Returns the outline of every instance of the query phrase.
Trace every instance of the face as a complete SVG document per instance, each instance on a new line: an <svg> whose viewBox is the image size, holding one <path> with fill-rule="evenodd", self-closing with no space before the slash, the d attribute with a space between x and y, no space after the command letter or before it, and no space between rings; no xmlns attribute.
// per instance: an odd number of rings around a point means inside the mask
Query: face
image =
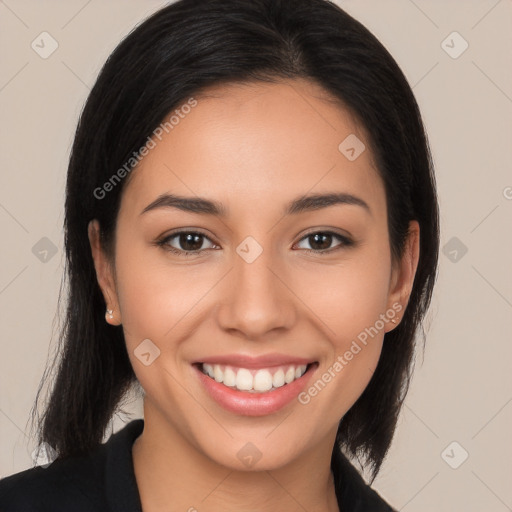
<svg viewBox="0 0 512 512"><path fill-rule="evenodd" d="M208 459L231 468L246 469L243 450L261 453L257 469L274 469L321 449L331 452L338 423L363 392L377 366L385 333L396 326L395 321L403 316L417 263L417 237L411 236L402 262L391 262L385 189L373 164L366 137L347 111L328 99L320 87L302 80L273 84L230 85L208 90L208 95L195 96L197 103L160 139L132 173L123 192L117 224L114 261L110 267L98 245L93 222L90 227L90 239L99 280L109 308L114 310L112 323L123 325L130 361L145 392L145 426L168 433ZM417 235L417 224L411 223L412 233Z"/></svg>

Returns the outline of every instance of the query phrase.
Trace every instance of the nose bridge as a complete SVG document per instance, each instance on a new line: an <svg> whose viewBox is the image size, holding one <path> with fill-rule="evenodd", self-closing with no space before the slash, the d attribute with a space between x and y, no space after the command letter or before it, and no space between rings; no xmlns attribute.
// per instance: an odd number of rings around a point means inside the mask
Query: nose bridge
<svg viewBox="0 0 512 512"><path fill-rule="evenodd" d="M235 260L234 276L237 281L236 288L240 289L244 293L246 298L266 298L268 301L276 292L275 274L270 270L276 263L272 253L272 249L268 246L264 249L253 240L249 239L240 244L237 249L237 256Z"/></svg>
<svg viewBox="0 0 512 512"><path fill-rule="evenodd" d="M239 244L233 257L233 268L229 275L225 296L222 301L223 305L219 317L222 327L226 329L235 329L243 332L247 337L256 338L263 336L266 332L281 327L289 327L293 319L293 305L287 289L276 275L280 266L274 257L276 253L269 247L264 247L252 237L248 237Z"/></svg>

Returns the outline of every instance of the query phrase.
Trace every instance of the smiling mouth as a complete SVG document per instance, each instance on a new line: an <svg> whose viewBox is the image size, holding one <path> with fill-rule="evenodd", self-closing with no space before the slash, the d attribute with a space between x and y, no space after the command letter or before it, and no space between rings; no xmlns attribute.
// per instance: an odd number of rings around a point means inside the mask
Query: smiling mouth
<svg viewBox="0 0 512 512"><path fill-rule="evenodd" d="M201 372L217 382L225 386L234 390L243 391L251 393L265 393L274 391L299 379L306 373L319 364L316 361L308 364L287 364L265 368L251 369L229 365L217 364L197 363L196 365Z"/></svg>

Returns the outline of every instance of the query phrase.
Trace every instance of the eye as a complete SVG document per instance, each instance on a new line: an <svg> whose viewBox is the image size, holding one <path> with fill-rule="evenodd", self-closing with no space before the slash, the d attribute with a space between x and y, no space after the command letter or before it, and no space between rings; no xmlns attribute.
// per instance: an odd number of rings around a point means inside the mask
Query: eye
<svg viewBox="0 0 512 512"><path fill-rule="evenodd" d="M203 234L199 232L187 231L179 231L181 232L176 232L168 236L157 242L158 245L171 252L180 255L188 256L194 254L198 254L208 249L203 247L204 240L211 240ZM179 247L175 247L176 244ZM170 242L174 241L173 244Z"/></svg>
<svg viewBox="0 0 512 512"><path fill-rule="evenodd" d="M155 243L164 249L180 256L186 256L197 255L210 249L218 247L203 233L191 231L179 231L167 236ZM317 231L309 234L302 238L299 244L305 241L309 243L312 247L311 249L305 248L306 252L318 254L324 254L333 252L342 248L354 245L354 242L346 236L330 231ZM207 239L212 243L213 247L205 248L203 245ZM332 248L332 244L336 239L340 242Z"/></svg>
<svg viewBox="0 0 512 512"><path fill-rule="evenodd" d="M331 253L344 247L352 246L355 243L350 239L343 235L329 231L319 231L306 235L299 243L299 244L304 241L309 242L313 249L305 249L307 252L319 254ZM337 239L342 242L332 248L332 244L335 239Z"/></svg>

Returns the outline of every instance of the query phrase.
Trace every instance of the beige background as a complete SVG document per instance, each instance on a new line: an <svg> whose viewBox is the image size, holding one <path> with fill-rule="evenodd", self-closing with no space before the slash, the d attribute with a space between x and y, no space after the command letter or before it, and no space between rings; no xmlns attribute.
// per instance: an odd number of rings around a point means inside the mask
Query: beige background
<svg viewBox="0 0 512 512"><path fill-rule="evenodd" d="M512 150L512 0L371 0L340 0L338 4L368 27L381 40L401 66L416 94L430 138L437 173L441 210L442 246L449 244L440 257L439 279L428 321L426 357L418 357L416 372L391 450L374 487L397 508L409 512L500 512L512 509L512 444L509 439L512 423L511 335L512 327L512 234ZM28 437L28 415L46 362L52 330L63 263L62 221L66 164L78 115L100 67L114 47L133 26L165 3L153 0L62 1L0 0L0 102L1 116L0 227L1 231L0 272L0 477L30 467L34 440ZM43 60L30 45L45 30L59 43L56 52ZM470 45L464 53L453 59L441 44L455 30ZM45 236L56 246L57 253L42 261L31 250ZM116 418L112 427L116 432L126 421L141 415L140 402L133 403L131 417ZM463 41L452 35L443 46L453 53L462 50ZM470 455L456 470L449 466L460 464L466 451Z"/></svg>

